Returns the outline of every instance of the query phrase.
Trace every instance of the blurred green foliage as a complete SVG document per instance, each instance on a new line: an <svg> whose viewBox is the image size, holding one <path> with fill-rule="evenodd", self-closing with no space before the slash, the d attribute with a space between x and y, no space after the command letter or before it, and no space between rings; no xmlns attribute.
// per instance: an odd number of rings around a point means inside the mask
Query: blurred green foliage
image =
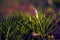
<svg viewBox="0 0 60 40"><path fill-rule="evenodd" d="M43 40L47 35L48 37L49 33L51 33L57 28L55 26L59 20L58 20L54 23L52 23L52 19L54 18L54 14L51 14L47 19L46 16L42 11L41 13L39 9L38 12L38 14L39 18L37 19L33 16L28 16L26 15L22 12L15 12L19 14L18 15L14 14L13 16L9 17L6 16L3 21L4 22L0 23L0 27L3 27L1 28L0 29L1 31L2 29L2 33L5 38L5 40L31 40L32 31L33 32L34 32L38 34L40 34L40 35L42 38ZM50 27L50 25L51 25L51 26Z"/></svg>
<svg viewBox="0 0 60 40"><path fill-rule="evenodd" d="M23 4L21 3L28 3L36 5L39 7L39 9L41 8L41 10L40 10L38 10L38 14L39 18L37 20L34 16L26 15L22 12L15 12L19 15L14 14L13 16L9 17L6 16L3 21L4 22L0 23L0 34L5 37L3 38L2 36L3 39L2 40L5 39L3 40L31 40L31 36L32 32L34 32L41 35L38 35L40 36L44 39L46 36L50 37L48 35L53 32L56 28L57 23L60 21L60 19L56 20L56 22L54 24L52 20L53 19L55 15L54 14L50 14L48 18L46 18L46 15L42 12L42 9L44 6L43 0L21 0L19 1L13 0L15 4L16 3L19 4L19 3ZM8 7L8 3L10 2L7 2L7 0L6 1L2 0L0 0L0 4L2 4L6 7ZM52 0L55 2L60 2L59 0ZM41 37L37 37L39 38ZM37 4L38 4L39 5L37 5ZM0 38L1 39L1 36Z"/></svg>

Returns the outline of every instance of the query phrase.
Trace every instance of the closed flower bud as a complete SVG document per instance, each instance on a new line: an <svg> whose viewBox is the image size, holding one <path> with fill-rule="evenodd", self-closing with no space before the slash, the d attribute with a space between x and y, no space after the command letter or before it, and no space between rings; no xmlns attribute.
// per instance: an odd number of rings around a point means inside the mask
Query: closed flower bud
<svg viewBox="0 0 60 40"><path fill-rule="evenodd" d="M38 14L37 9L33 8L33 9L35 13L36 18L38 19Z"/></svg>

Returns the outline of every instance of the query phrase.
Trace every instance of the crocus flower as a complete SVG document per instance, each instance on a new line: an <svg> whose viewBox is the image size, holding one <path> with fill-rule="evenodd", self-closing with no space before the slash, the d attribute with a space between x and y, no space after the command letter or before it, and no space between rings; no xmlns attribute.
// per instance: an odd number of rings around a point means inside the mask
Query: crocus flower
<svg viewBox="0 0 60 40"><path fill-rule="evenodd" d="M37 9L33 8L33 9L35 13L36 18L38 19L38 14Z"/></svg>

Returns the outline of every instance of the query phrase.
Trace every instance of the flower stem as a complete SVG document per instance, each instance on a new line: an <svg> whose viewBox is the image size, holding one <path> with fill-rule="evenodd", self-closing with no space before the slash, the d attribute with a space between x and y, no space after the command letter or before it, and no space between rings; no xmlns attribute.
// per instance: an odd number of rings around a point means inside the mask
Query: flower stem
<svg viewBox="0 0 60 40"><path fill-rule="evenodd" d="M4 40L8 40L9 30L10 32L10 27L9 27L7 32L6 39Z"/></svg>

